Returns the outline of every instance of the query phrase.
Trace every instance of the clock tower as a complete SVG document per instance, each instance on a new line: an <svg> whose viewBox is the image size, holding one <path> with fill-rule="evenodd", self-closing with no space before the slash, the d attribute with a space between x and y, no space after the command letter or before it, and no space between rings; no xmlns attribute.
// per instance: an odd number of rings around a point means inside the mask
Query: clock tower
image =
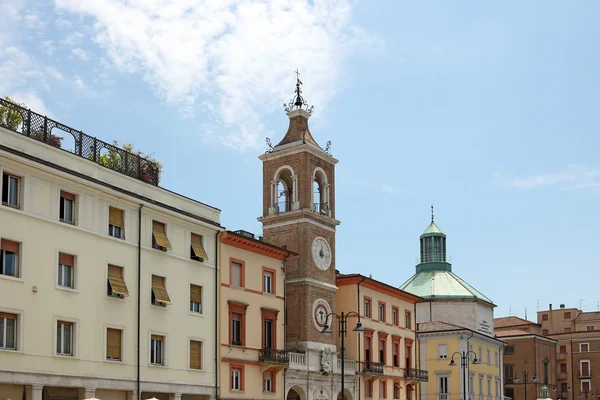
<svg viewBox="0 0 600 400"><path fill-rule="evenodd" d="M297 78L294 98L284 107L290 123L288 129L282 140L273 147L267 138L269 150L259 158L263 161L263 216L258 219L263 225L264 241L295 251L300 255L287 262L285 274L286 284L286 344L288 350L299 352L335 352L335 335L327 335L320 333L325 323L325 316L335 309L335 294L337 289L335 285L335 237L336 227L340 222L335 219L335 180L334 167L338 161L329 154L329 142L324 150L314 138L308 126L308 121L312 112L303 98L301 88L302 82ZM330 326L338 326L329 319Z"/></svg>

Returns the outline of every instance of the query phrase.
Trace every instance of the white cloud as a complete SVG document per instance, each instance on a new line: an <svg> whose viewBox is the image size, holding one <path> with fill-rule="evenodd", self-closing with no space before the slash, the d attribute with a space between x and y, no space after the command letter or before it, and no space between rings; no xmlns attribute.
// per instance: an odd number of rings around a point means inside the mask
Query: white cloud
<svg viewBox="0 0 600 400"><path fill-rule="evenodd" d="M73 81L76 87L80 89L85 89L86 87L85 82L84 84L83 78L77 75L76 74Z"/></svg>
<svg viewBox="0 0 600 400"><path fill-rule="evenodd" d="M66 37L60 41L60 43L67 46L71 46L76 45L80 43L84 37L85 36L81 33L76 31L71 33Z"/></svg>
<svg viewBox="0 0 600 400"><path fill-rule="evenodd" d="M385 184L381 185L380 189L382 192L392 196L398 197L403 195L404 193L402 190L389 184Z"/></svg>
<svg viewBox="0 0 600 400"><path fill-rule="evenodd" d="M500 172L496 172L493 177L491 182L492 184L522 190L529 190L546 187L559 187L563 189L573 190L590 188L600 186L600 168L588 167L584 165L577 164L567 165L567 168L561 171L521 177L511 178Z"/></svg>
<svg viewBox="0 0 600 400"><path fill-rule="evenodd" d="M73 54L80 58L80 59L84 61L88 61L89 59L89 57L83 49L79 48L76 48L72 49L72 54Z"/></svg>
<svg viewBox="0 0 600 400"><path fill-rule="evenodd" d="M53 54L55 50L54 43L52 40L46 40L48 41L43 41L41 42L41 46L43 50L47 55L51 55Z"/></svg>
<svg viewBox="0 0 600 400"><path fill-rule="evenodd" d="M165 0L150 0L142 2L131 2L123 0L54 0L58 9L94 18L95 42L105 51L108 60L122 71L138 74L151 85L159 97L181 108L185 115L190 116L200 107L205 112L211 109L203 106L207 101L215 108L209 122L202 121L209 137L216 138L229 146L241 149L258 146L266 131L261 122L263 116L273 111L293 95L293 69L300 68L307 100L322 111L340 85L340 67L348 53L367 41L366 35L352 26L350 0L227 0L215 1L183 0L176 2ZM210 131L219 133L211 136Z"/></svg>
<svg viewBox="0 0 600 400"><path fill-rule="evenodd" d="M49 67L45 70L48 75L58 80L62 80L63 79L63 75L55 68L53 67Z"/></svg>

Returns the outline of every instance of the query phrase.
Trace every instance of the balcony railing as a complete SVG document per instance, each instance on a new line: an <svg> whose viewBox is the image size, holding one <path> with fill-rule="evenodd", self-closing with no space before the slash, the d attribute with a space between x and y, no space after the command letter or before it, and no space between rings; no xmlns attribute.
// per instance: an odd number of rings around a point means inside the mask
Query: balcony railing
<svg viewBox="0 0 600 400"><path fill-rule="evenodd" d="M0 98L0 105L10 116L11 122L0 122L0 126L32 139L69 152L115 171L154 185L159 185L160 170L158 165L152 161L83 133L56 121L6 100ZM65 149L62 145L62 138L55 135L55 129L63 132L72 136L74 140L74 149ZM106 155L110 157L101 157Z"/></svg>
<svg viewBox="0 0 600 400"><path fill-rule="evenodd" d="M406 378L411 378L420 381L427 382L428 380L428 372L429 371L412 368L407 368L405 374Z"/></svg>
<svg viewBox="0 0 600 400"><path fill-rule="evenodd" d="M313 210L317 213L324 215L329 215L329 208L328 204L324 203L314 203L313 206Z"/></svg>
<svg viewBox="0 0 600 400"><path fill-rule="evenodd" d="M585 370L581 370L578 375L580 379L581 378L590 378L591 376L591 372L590 370L586 371Z"/></svg>
<svg viewBox="0 0 600 400"><path fill-rule="evenodd" d="M259 362L269 364L289 364L289 354L287 350L269 349L259 349Z"/></svg>
<svg viewBox="0 0 600 400"><path fill-rule="evenodd" d="M513 384L514 382L514 377L512 376L505 376L505 383L508 384Z"/></svg>
<svg viewBox="0 0 600 400"><path fill-rule="evenodd" d="M563 360L567 359L567 353L558 353L557 359L559 360Z"/></svg>
<svg viewBox="0 0 600 400"><path fill-rule="evenodd" d="M276 204L276 213L282 213L286 212L291 211L291 203L286 201L287 202L280 202Z"/></svg>
<svg viewBox="0 0 600 400"><path fill-rule="evenodd" d="M382 375L384 370L384 364L380 362L361 362L361 372L369 374L375 374Z"/></svg>
<svg viewBox="0 0 600 400"><path fill-rule="evenodd" d="M356 365L356 361L352 360L344 360L344 374L347 375L354 375L356 371L355 372ZM337 361L337 368L336 372L337 372L341 373L342 361L343 360L339 359Z"/></svg>

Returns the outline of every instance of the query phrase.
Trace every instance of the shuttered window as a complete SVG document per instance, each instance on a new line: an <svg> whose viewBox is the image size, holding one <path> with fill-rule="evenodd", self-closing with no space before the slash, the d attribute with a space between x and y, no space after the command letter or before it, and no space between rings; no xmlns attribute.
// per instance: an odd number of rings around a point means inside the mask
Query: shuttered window
<svg viewBox="0 0 600 400"><path fill-rule="evenodd" d="M160 250L166 251L166 249L171 249L171 245L166 234L165 224L153 220L152 234L153 238L153 247Z"/></svg>
<svg viewBox="0 0 600 400"><path fill-rule="evenodd" d="M0 312L0 348L2 349L17 350L17 315L13 314Z"/></svg>
<svg viewBox="0 0 600 400"><path fill-rule="evenodd" d="M152 275L152 304L158 305L171 304L170 298L166 290L165 283L165 278L160 276Z"/></svg>
<svg viewBox="0 0 600 400"><path fill-rule="evenodd" d="M72 255L65 254L63 253L59 253L59 258L57 278L57 282L58 286L74 289L75 275L74 271L75 257Z"/></svg>
<svg viewBox="0 0 600 400"><path fill-rule="evenodd" d="M202 342L198 341L193 341L193 339L190 343L190 369L202 369Z"/></svg>
<svg viewBox="0 0 600 400"><path fill-rule="evenodd" d="M19 264L18 260L19 258L19 253L20 245L19 243L4 239L0 240L0 274L8 276L16 277L20 277Z"/></svg>
<svg viewBox="0 0 600 400"><path fill-rule="evenodd" d="M231 262L231 286L241 287L242 285L242 264L241 264L237 262Z"/></svg>
<svg viewBox="0 0 600 400"><path fill-rule="evenodd" d="M190 311L196 313L202 313L202 287L197 285L190 285Z"/></svg>
<svg viewBox="0 0 600 400"><path fill-rule="evenodd" d="M191 258L195 260L200 261L208 260L208 256L203 245L203 236L195 234L191 233Z"/></svg>
<svg viewBox="0 0 600 400"><path fill-rule="evenodd" d="M17 209L20 209L20 185L21 180L19 177L9 174L5 172L2 177L2 205Z"/></svg>
<svg viewBox="0 0 600 400"><path fill-rule="evenodd" d="M124 211L115 207L109 206L109 235L120 239L124 239Z"/></svg>
<svg viewBox="0 0 600 400"><path fill-rule="evenodd" d="M107 351L106 358L109 360L117 360L121 361L122 357L122 331L118 329L108 328L107 331Z"/></svg>
<svg viewBox="0 0 600 400"><path fill-rule="evenodd" d="M65 191L60 190L60 204L59 217L60 221L66 223L71 224L75 224L75 207L76 195Z"/></svg>
<svg viewBox="0 0 600 400"><path fill-rule="evenodd" d="M108 296L118 297L129 296L129 292L124 280L123 273L123 268L118 266L108 265Z"/></svg>
<svg viewBox="0 0 600 400"><path fill-rule="evenodd" d="M164 337L157 335L151 335L151 344L150 359L150 363L156 365L164 365Z"/></svg>

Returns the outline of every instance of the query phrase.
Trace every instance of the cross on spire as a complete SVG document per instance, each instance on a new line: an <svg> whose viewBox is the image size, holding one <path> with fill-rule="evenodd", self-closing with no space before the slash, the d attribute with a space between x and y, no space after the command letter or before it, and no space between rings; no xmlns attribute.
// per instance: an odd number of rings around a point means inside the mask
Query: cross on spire
<svg viewBox="0 0 600 400"><path fill-rule="evenodd" d="M299 72L298 67L294 72L297 76L297 85L302 85L302 83L299 78L300 73Z"/></svg>

